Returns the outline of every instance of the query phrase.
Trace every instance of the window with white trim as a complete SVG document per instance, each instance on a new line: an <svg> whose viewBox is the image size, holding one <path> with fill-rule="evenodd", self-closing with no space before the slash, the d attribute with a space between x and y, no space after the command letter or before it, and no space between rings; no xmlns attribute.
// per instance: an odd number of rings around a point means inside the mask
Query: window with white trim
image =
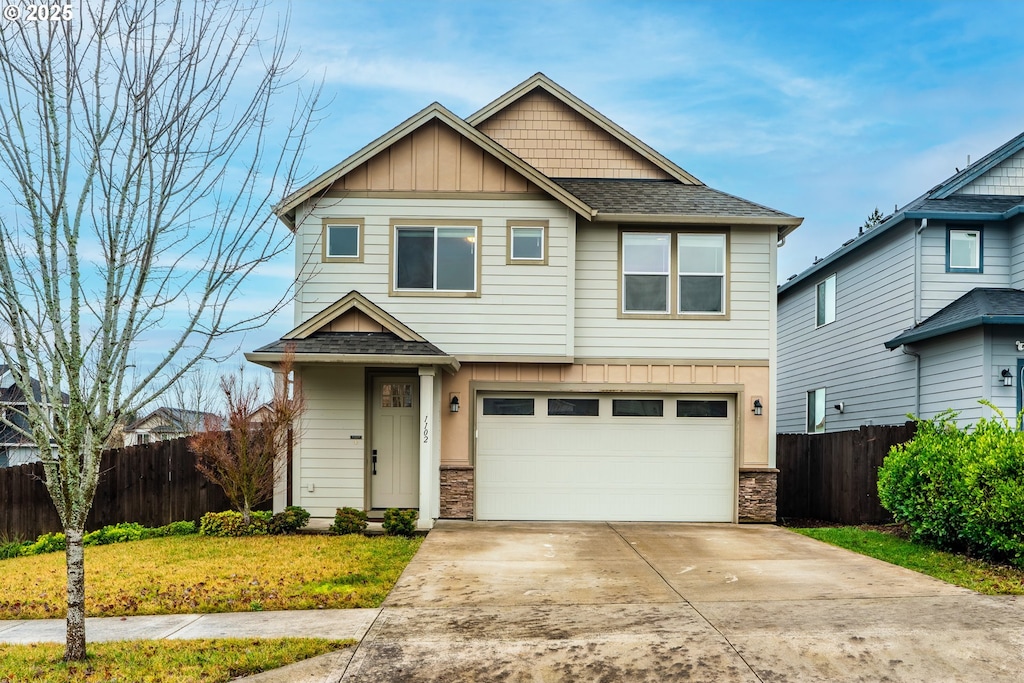
<svg viewBox="0 0 1024 683"><path fill-rule="evenodd" d="M806 429L807 433L825 433L826 399L826 392L825 387L807 392L807 420Z"/></svg>
<svg viewBox="0 0 1024 683"><path fill-rule="evenodd" d="M628 232L622 234L622 312L627 313L669 313L670 260L671 250L671 233L646 233Z"/></svg>
<svg viewBox="0 0 1024 683"><path fill-rule="evenodd" d="M836 274L832 274L816 285L816 327L820 327L836 321L836 285L837 279Z"/></svg>
<svg viewBox="0 0 1024 683"><path fill-rule="evenodd" d="M543 265L547 263L547 221L508 221L507 239L508 243L507 259L509 264L526 264Z"/></svg>
<svg viewBox="0 0 1024 683"><path fill-rule="evenodd" d="M665 315L669 317L685 316L725 315L727 310L727 281L728 243L727 234L711 232L654 232L624 231L621 235L621 313L627 315Z"/></svg>
<svg viewBox="0 0 1024 683"><path fill-rule="evenodd" d="M396 292L478 292L478 241L479 231L477 226L429 226L399 225L394 227L394 288Z"/></svg>
<svg viewBox="0 0 1024 683"><path fill-rule="evenodd" d="M725 309L725 283L726 239L724 234L698 234L678 233L677 238L679 283L678 290L678 312L685 314L722 314Z"/></svg>

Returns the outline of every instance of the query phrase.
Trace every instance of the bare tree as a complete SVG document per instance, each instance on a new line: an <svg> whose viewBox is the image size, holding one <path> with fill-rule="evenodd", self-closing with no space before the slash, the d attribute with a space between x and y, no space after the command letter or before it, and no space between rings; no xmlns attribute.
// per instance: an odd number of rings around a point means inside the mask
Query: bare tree
<svg viewBox="0 0 1024 683"><path fill-rule="evenodd" d="M233 313L231 305L247 275L288 246L290 236L273 232L269 202L290 191L302 142L311 125L320 88L303 92L289 77L285 46L286 20L264 29L264 4L239 1L99 0L74 6L71 21L0 21L0 183L9 195L0 205L0 355L28 400L29 434L44 455L45 482L67 536L67 661L85 658L85 570L82 537L98 480L100 453L120 415L160 394L215 348L214 341L226 334L259 325L284 302L266 301L266 313ZM149 362L138 362L155 343L161 345ZM30 389L31 376L40 381L38 398Z"/></svg>
<svg viewBox="0 0 1024 683"><path fill-rule="evenodd" d="M222 377L221 384L226 406L225 414L208 418L203 431L191 437L189 447L197 456L197 469L212 482L221 487L235 509L242 513L244 525L249 526L253 507L272 498L277 480L275 465L279 456L285 452L292 429L304 409L301 387L296 383L293 371L293 355L287 350L278 370L279 381L275 385L272 398L266 402L258 380L246 380L244 373Z"/></svg>

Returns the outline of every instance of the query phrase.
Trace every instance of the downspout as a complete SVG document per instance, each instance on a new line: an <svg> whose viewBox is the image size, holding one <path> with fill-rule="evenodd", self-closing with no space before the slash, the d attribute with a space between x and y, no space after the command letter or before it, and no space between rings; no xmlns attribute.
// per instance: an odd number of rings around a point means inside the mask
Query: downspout
<svg viewBox="0 0 1024 683"><path fill-rule="evenodd" d="M921 288L922 272L921 255L922 233L927 227L927 219L921 219L915 232L914 257L914 290L913 294L914 302L914 326L918 325L921 321L922 308L921 301ZM914 417L920 417L921 409L921 357L919 353L909 350L907 346L903 344L902 352L907 355L914 356L915 363Z"/></svg>

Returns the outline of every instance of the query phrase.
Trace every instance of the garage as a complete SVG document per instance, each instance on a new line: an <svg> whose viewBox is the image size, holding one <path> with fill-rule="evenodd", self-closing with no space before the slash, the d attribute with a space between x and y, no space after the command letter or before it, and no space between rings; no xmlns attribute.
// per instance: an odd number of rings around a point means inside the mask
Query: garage
<svg viewBox="0 0 1024 683"><path fill-rule="evenodd" d="M675 521L733 521L736 507L735 398L721 395L525 394L480 394L477 399L476 518L482 520Z"/></svg>

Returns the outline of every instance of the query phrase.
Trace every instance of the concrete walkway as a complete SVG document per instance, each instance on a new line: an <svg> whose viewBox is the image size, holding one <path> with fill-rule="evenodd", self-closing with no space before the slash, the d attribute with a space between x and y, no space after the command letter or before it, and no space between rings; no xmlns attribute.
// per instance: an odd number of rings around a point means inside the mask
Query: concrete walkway
<svg viewBox="0 0 1024 683"><path fill-rule="evenodd" d="M984 596L881 562L820 543L773 526L687 524L443 523L434 528L381 609L87 619L89 640L295 635L361 639L361 645L246 679L255 683L417 681L741 681L745 682L840 681L1019 681L1024 670L1024 599ZM63 620L0 622L0 642L63 641Z"/></svg>

